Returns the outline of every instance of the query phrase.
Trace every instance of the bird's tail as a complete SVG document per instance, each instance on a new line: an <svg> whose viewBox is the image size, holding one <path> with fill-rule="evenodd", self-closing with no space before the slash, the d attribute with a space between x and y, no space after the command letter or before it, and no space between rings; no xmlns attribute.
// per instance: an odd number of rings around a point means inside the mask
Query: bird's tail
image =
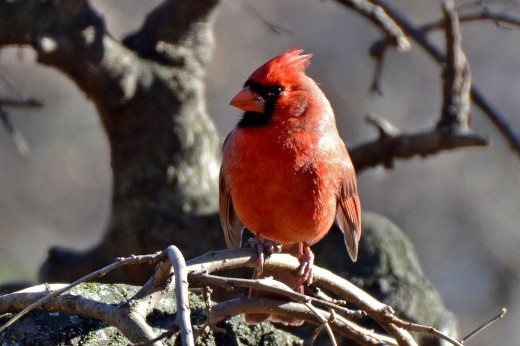
<svg viewBox="0 0 520 346"><path fill-rule="evenodd" d="M258 269L254 269L253 279L272 277L275 280L279 281L292 288L299 293L304 293L304 288L303 283L299 276L295 273L272 271L265 269L258 275ZM304 321L290 316L267 314L253 313L249 313L244 315L247 323L255 323L269 321L279 323L286 325L297 326L301 325ZM283 300L287 302L287 298L277 294L255 289L250 289L249 296L252 297L257 297ZM301 254L301 244L295 244L288 248L285 244L282 249L282 253L287 253L297 257Z"/></svg>

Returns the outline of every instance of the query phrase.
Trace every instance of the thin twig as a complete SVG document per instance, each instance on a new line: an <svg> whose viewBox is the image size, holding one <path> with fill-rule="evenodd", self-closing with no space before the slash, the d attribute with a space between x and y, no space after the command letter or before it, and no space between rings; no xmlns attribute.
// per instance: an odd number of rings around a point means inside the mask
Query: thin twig
<svg viewBox="0 0 520 346"><path fill-rule="evenodd" d="M501 319L505 316L507 312L507 308L502 308L500 312L495 316L488 321L484 323L466 336L462 339L461 344L465 343L469 340L477 335L485 329L497 321Z"/></svg>
<svg viewBox="0 0 520 346"><path fill-rule="evenodd" d="M254 279L232 278L226 278L208 274L194 274L189 277L197 282L219 286L224 288L237 287L241 287L252 288L278 294L298 302L305 303L309 301L327 308L334 309L346 316L350 317L354 316L358 317L360 315L357 311L353 311L344 307L331 302L309 296L293 291L293 290L277 281L269 279ZM366 314L360 314L366 316Z"/></svg>
<svg viewBox="0 0 520 346"><path fill-rule="evenodd" d="M520 27L520 18L503 13L494 12L488 8L472 13L459 13L459 19L460 23L468 23L478 21L491 20L496 24L500 23L504 23ZM426 33L435 30L444 28L444 21L442 18L437 20L421 25L421 30Z"/></svg>
<svg viewBox="0 0 520 346"><path fill-rule="evenodd" d="M171 245L164 251L174 269L175 275L175 293L177 309L176 321L180 328L182 344L186 346L195 346L190 318L190 315L188 285L188 273L186 269L186 263L182 254L176 246Z"/></svg>
<svg viewBox="0 0 520 346"><path fill-rule="evenodd" d="M424 333L432 335L444 340L454 345L459 346L463 346L462 343L456 340L450 336L440 331L433 327L426 326L410 322L404 321L392 314L388 314L388 318L392 323L405 329L409 331Z"/></svg>
<svg viewBox="0 0 520 346"><path fill-rule="evenodd" d="M337 346L337 342L335 338L334 334L331 328L328 320L321 314L319 310L314 307L310 302L304 302L304 305L315 314L316 317L321 321L321 325L317 328L325 328L329 336L330 341L333 346ZM317 336L319 333L315 335Z"/></svg>
<svg viewBox="0 0 520 346"><path fill-rule="evenodd" d="M11 120L9 115L4 109L0 108L0 124L4 127L15 144L18 150L21 155L27 155L29 152L29 147L26 141L22 135L14 125Z"/></svg>
<svg viewBox="0 0 520 346"><path fill-rule="evenodd" d="M119 258L113 263L107 266L85 276L62 288L57 290L34 302L18 313L14 316L0 328L0 333L4 331L15 322L30 311L40 306L44 303L66 292L79 284L99 278L114 270L124 266L146 263L156 263L163 259L166 255L162 252L158 252L150 255L132 256L124 258Z"/></svg>
<svg viewBox="0 0 520 346"><path fill-rule="evenodd" d="M161 299L173 289L175 284L174 281L170 280L172 275L172 267L169 261L163 260L155 268L150 278L143 286L127 303L128 308L134 309L144 316L146 316L153 311L158 301ZM132 301L132 306L128 303Z"/></svg>
<svg viewBox="0 0 520 346"><path fill-rule="evenodd" d="M31 97L26 98L22 97L14 97L16 98L5 96L1 96L0 99L0 108L1 106L10 107L41 107L43 106L43 102L35 98Z"/></svg>
<svg viewBox="0 0 520 346"><path fill-rule="evenodd" d="M247 1L243 0L241 3L248 13L257 19L271 31L278 35L280 35L284 33L293 33L293 31L282 27L276 24L271 22L268 20L261 14L259 12L254 6Z"/></svg>
<svg viewBox="0 0 520 346"><path fill-rule="evenodd" d="M375 5L370 1L364 0L336 0L337 2L354 10L364 16L386 33L386 35L390 37L392 41L399 51L404 51L410 49L410 44L406 36L403 32L399 25L396 24L392 18L387 15L384 9L379 6Z"/></svg>

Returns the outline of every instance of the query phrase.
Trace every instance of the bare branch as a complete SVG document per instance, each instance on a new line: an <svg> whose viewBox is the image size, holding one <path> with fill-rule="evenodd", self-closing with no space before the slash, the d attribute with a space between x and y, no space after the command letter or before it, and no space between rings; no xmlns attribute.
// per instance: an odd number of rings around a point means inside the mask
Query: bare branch
<svg viewBox="0 0 520 346"><path fill-rule="evenodd" d="M485 329L497 321L505 317L507 310L506 308L502 308L499 313L488 321L484 323L466 336L462 339L462 343L465 343L470 339L477 335Z"/></svg>
<svg viewBox="0 0 520 346"><path fill-rule="evenodd" d="M459 13L459 23L468 23L478 21L483 21L488 20L492 21L497 25L501 23L509 24L513 26L517 26L520 27L520 18L503 13L495 12L488 8L489 7L485 7L480 10L472 13ZM443 18L421 25L421 30L426 33L437 29L442 29L444 26L444 20Z"/></svg>
<svg viewBox="0 0 520 346"><path fill-rule="evenodd" d="M23 136L13 124L9 115L4 109L0 108L0 125L4 127L11 138L15 144L18 150L21 155L27 155L29 152L29 147Z"/></svg>
<svg viewBox="0 0 520 346"><path fill-rule="evenodd" d="M392 42L390 38L384 37L373 43L370 49L370 55L374 58L376 65L373 80L371 84L371 90L380 95L384 95L380 84L383 71L384 62L383 62L388 48ZM509 14L495 12L487 7L485 7L474 13L459 13L459 23L465 23L484 20L491 20L496 23L506 23L515 26L520 26L520 18L508 15ZM420 32L427 33L433 30L445 28L445 18L440 18L440 19L424 24L420 26Z"/></svg>
<svg viewBox="0 0 520 346"><path fill-rule="evenodd" d="M316 317L321 323L317 329L317 333L315 330L315 335L317 336L318 335L320 330L324 328L326 329L328 335L332 345L337 346L337 342L335 338L332 330L329 323L328 319L325 318L318 309L317 309L309 302L304 302L304 304ZM329 318L333 322L334 316L332 312Z"/></svg>
<svg viewBox="0 0 520 346"><path fill-rule="evenodd" d="M271 22L261 15L257 9L251 4L247 1L246 0L242 0L241 3L248 13L258 20L267 28L274 33L278 35L280 35L284 33L293 33L293 31L282 27L281 26Z"/></svg>
<svg viewBox="0 0 520 346"><path fill-rule="evenodd" d="M175 272L175 293L177 309L177 324L179 325L182 339L182 344L188 346L194 346L193 333L190 318L190 312L188 294L188 277L185 260L182 254L176 246L172 245L165 250L165 252Z"/></svg>
<svg viewBox="0 0 520 346"><path fill-rule="evenodd" d="M441 113L441 118L437 125L437 129L443 133L465 132L469 131L471 101L470 100L471 74L468 62L461 46L461 40L460 27L456 10L454 0L447 0L443 2L442 8L445 15L446 33L446 46L447 58L443 72L443 101Z"/></svg>
<svg viewBox="0 0 520 346"><path fill-rule="evenodd" d="M57 296L55 292L62 292L69 287L61 284L35 286L18 292L0 296L0 311L4 312L13 312L26 309L38 302L38 307L50 312L56 311L76 314L100 320L119 329L131 342L140 342L149 340L156 337L149 326L145 322L143 316L136 320L125 314L122 314L119 308L113 305L95 301L82 297L78 295L68 294Z"/></svg>
<svg viewBox="0 0 520 346"><path fill-rule="evenodd" d="M176 276L178 316L185 315L184 320L189 319L189 307L187 301L187 279L204 284L232 288L239 286L265 290L287 297L299 303L292 303L277 299L237 299L212 306L208 314L210 318L208 323L217 323L230 316L241 313L272 313L292 316L327 328L332 341L332 329L363 345L385 344L396 345L417 345L407 330L431 334L458 346L462 344L434 328L404 321L396 317L391 307L380 302L349 282L320 267L314 267L315 284L359 308L390 333L394 339L374 333L346 319L345 316L352 316L352 311L333 303L329 297L325 300L300 294L281 283L271 279L263 279L257 280L219 277L207 273L240 267L255 267L257 263L257 252L253 249L245 249L214 251L188 261L187 276L183 274L182 261L169 247L161 253L123 259L90 275L91 279L125 264L136 264L145 261L161 262L152 277L138 293L128 301L117 307L98 302L78 300L80 308L61 307L62 302L67 300L70 295L59 295L74 285L49 286L45 285L0 297L0 313L16 311L20 309L27 311L36 306L53 311L72 312L99 319L117 327L131 340L143 344L158 344L162 338L172 335L176 331L170 331L157 337L145 319L153 304L146 305L142 303L148 296L151 300L157 301L157 295L164 294L170 290L171 267L165 260L166 255L175 267ZM296 258L286 254L274 254L264 263L267 269L296 273L300 264ZM318 305L330 309L330 313L320 309ZM86 314L81 311L82 304L86 304ZM188 339L191 332L185 332ZM52 293L48 292L52 289L57 289Z"/></svg>
<svg viewBox="0 0 520 346"><path fill-rule="evenodd" d="M286 302L275 299L259 298L240 298L216 304L212 308L211 322L216 324L227 319L228 317L245 313L263 313L267 309L272 313L289 316L308 321L314 324L322 324L315 315L304 304ZM385 344L397 346L399 344L393 339L373 332L365 329L339 316L330 322L330 313L320 310L320 314L328 320L333 330L362 345L378 345Z"/></svg>
<svg viewBox="0 0 520 346"><path fill-rule="evenodd" d="M414 156L426 157L443 151L466 147L484 146L488 145L488 139L479 134L473 133L469 131L464 133L455 133L447 135L434 129L429 129L412 133L402 133L396 136L383 135L376 140L355 146L354 148L349 148L350 154L357 172L359 173L368 168L382 164L387 168L392 168L395 159L407 159ZM388 127L385 120L377 120L379 132L381 131L380 126ZM370 122L374 124L375 118L371 118Z"/></svg>
<svg viewBox="0 0 520 346"><path fill-rule="evenodd" d="M387 15L384 9L379 6L373 4L372 2L364 0L335 0L339 3L350 8L364 16L386 33L386 35L390 37L393 43L397 48L399 50L404 51L410 49L410 44L402 30L394 21L391 17Z"/></svg>
<svg viewBox="0 0 520 346"><path fill-rule="evenodd" d="M195 274L188 277L197 282L219 286L225 288L242 287L258 289L263 291L275 293L301 303L312 302L327 308L333 309L345 316L352 317L359 317L359 313L333 303L316 298L304 295L294 291L288 287L275 280L263 279L224 278L208 274ZM362 315L366 316L366 313Z"/></svg>
<svg viewBox="0 0 520 346"><path fill-rule="evenodd" d="M374 3L380 6L384 9L388 16L392 18L403 30L408 35L412 38L431 56L440 64L446 62L446 57L441 50L434 45L426 36L422 31L420 27L416 26L412 21L405 16L395 7L386 0L373 0ZM511 125L505 116L489 102L482 92L478 89L476 85L472 83L471 90L471 94L473 101L487 116L502 134L509 143L515 152L520 156L520 137L513 129Z"/></svg>
<svg viewBox="0 0 520 346"><path fill-rule="evenodd" d="M391 335L395 337L398 342L404 345L415 345L415 342L409 333L391 324L386 323L384 319L386 311L391 311L390 307L379 302L369 295L349 282L321 268L314 267L314 275L315 283L333 292L363 310L384 328L388 330ZM252 249L240 249L234 250L211 252L187 262L189 273L194 274L234 268L241 266L255 267L257 265L256 258L256 252ZM294 272L299 268L300 264L297 259L289 255L283 254L273 254L264 264L266 269L287 270L290 272ZM206 261L211 259L211 263Z"/></svg>
<svg viewBox="0 0 520 346"><path fill-rule="evenodd" d="M43 102L35 98L31 97L26 98L16 97L0 96L0 107L4 107L2 106L9 107L41 107L43 106Z"/></svg>
<svg viewBox="0 0 520 346"><path fill-rule="evenodd" d="M0 328L0 333L2 332L23 316L32 310L68 291L74 287L84 282L92 281L101 277L114 270L124 266L146 263L156 263L164 259L165 255L163 252L159 252L149 255L133 256L117 259L117 261L107 266L89 274L77 280L70 284L55 291L32 303L14 316Z"/></svg>
<svg viewBox="0 0 520 346"><path fill-rule="evenodd" d="M433 335L441 339L445 340L453 345L458 346L463 346L462 343L458 341L446 334L438 330L433 327L426 326L410 322L404 321L398 318L394 315L389 315L389 320L396 325L401 327L409 331L418 332L429 334Z"/></svg>

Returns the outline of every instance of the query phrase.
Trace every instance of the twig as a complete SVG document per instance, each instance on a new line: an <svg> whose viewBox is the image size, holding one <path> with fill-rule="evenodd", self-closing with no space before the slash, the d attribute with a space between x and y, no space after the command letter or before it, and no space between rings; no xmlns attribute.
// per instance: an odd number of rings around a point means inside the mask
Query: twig
<svg viewBox="0 0 520 346"><path fill-rule="evenodd" d="M161 346L164 344L162 343L156 344L160 341L167 338L173 337L179 331L177 326L175 326L175 327L150 340L142 342L129 344L126 346L145 346L156 345Z"/></svg>
<svg viewBox="0 0 520 346"><path fill-rule="evenodd" d="M21 155L27 155L29 152L29 147L27 143L22 135L17 129L12 122L8 113L0 107L0 123L6 130L15 144L18 150Z"/></svg>
<svg viewBox="0 0 520 346"><path fill-rule="evenodd" d="M380 138L394 138L400 136L400 131L392 124L388 121L384 119L368 113L365 117L365 121L369 124L374 126L378 130Z"/></svg>
<svg viewBox="0 0 520 346"><path fill-rule="evenodd" d="M472 13L459 13L459 21L462 23L467 23L477 21L490 20L494 22L495 24L504 23L520 27L520 18L519 18L503 13L494 12L488 8L483 8L482 10ZM426 33L436 29L440 29L444 27L444 19L439 19L428 23L421 25L421 30Z"/></svg>
<svg viewBox="0 0 520 346"><path fill-rule="evenodd" d="M275 293L301 303L305 303L309 301L322 306L336 310L349 317L360 315L359 313L333 303L296 292L277 281L268 279L253 279L231 278L226 278L208 274L195 274L190 276L190 278L197 282L219 286L224 288L237 287L241 287L252 288L269 292ZM366 316L366 313L360 314Z"/></svg>
<svg viewBox="0 0 520 346"><path fill-rule="evenodd" d="M172 267L169 261L163 260L156 267L151 277L143 286L126 304L128 308L138 311L141 315L146 316L153 311L157 302L174 288L174 283L171 279L172 273ZM128 303L132 301L132 306Z"/></svg>
<svg viewBox="0 0 520 346"><path fill-rule="evenodd" d="M276 24L269 21L262 15L259 12L254 6L247 1L246 0L242 0L241 3L248 13L258 20L263 24L271 31L278 35L280 35L284 33L293 33L293 31L282 27Z"/></svg>
<svg viewBox="0 0 520 346"><path fill-rule="evenodd" d="M180 328L181 337L182 341L182 345L189 346L193 346L195 345L193 337L193 333L190 318L189 298L188 289L188 280L187 278L188 274L186 268L186 263L182 254L176 246L171 245L164 251L174 269L175 275L175 293L177 309L177 314L176 321Z"/></svg>
<svg viewBox="0 0 520 346"><path fill-rule="evenodd" d="M36 301L25 308L14 316L0 328L0 333L4 331L15 322L30 311L40 306L46 302L66 292L79 284L99 278L114 270L124 266L146 263L156 263L163 259L165 255L162 251L151 255L132 256L118 259L113 263L107 266L89 274L81 278L66 286L55 291Z"/></svg>
<svg viewBox="0 0 520 346"><path fill-rule="evenodd" d="M505 316L507 312L507 308L502 308L500 312L495 316L488 321L484 323L466 336L462 339L461 344L465 343L472 338L497 321L501 319Z"/></svg>
<svg viewBox="0 0 520 346"><path fill-rule="evenodd" d="M314 307L310 302L304 302L304 304L308 309L312 311L321 323L317 330L320 329L325 328L329 336L330 341L333 346L337 346L337 343L333 332L331 328L328 320L321 314L319 310ZM316 337L319 333L319 331L316 335ZM333 316L331 313L331 317ZM333 320L333 318L330 319Z"/></svg>
<svg viewBox="0 0 520 346"><path fill-rule="evenodd" d="M426 326L410 322L404 321L392 314L388 314L388 319L394 324L403 328L409 331L424 333L432 335L444 340L454 345L459 346L463 346L461 342L458 341L446 334L440 331L433 327Z"/></svg>
<svg viewBox="0 0 520 346"><path fill-rule="evenodd" d="M4 106L7 107L41 107L43 106L43 102L35 98L31 97L26 98L20 97L18 97L14 98L5 96L1 96L0 99L0 107Z"/></svg>

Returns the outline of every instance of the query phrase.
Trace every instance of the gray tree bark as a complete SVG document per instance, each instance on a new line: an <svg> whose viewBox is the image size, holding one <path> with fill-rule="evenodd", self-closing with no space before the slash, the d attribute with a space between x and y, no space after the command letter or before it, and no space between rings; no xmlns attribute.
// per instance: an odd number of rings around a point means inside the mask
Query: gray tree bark
<svg viewBox="0 0 520 346"><path fill-rule="evenodd" d="M111 261L116 257L136 253L151 253L173 242L189 257L215 247L223 247L216 215L218 194L217 185L220 145L217 130L206 112L203 77L213 49L212 22L219 0L191 1L187 0L165 1L148 15L143 27L120 43L110 36L101 16L93 10L87 1L66 0L62 1L0 1L0 47L8 45L31 45L37 53L38 62L54 67L71 78L95 105L110 143L111 163L113 175L112 210L110 221L103 240L94 248L81 253L59 248L52 249L40 272L41 281L66 281L80 276ZM118 279L130 282L140 282L146 278L146 269L120 273ZM189 243L197 238L197 247Z"/></svg>

